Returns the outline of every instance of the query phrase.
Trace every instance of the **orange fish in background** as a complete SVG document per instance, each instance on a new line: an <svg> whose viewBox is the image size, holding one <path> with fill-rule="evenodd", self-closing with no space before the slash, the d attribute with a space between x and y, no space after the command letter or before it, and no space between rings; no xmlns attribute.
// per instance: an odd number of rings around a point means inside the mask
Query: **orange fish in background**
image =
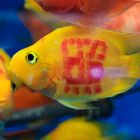
<svg viewBox="0 0 140 140"><path fill-rule="evenodd" d="M140 9L140 3L137 3L136 5L121 15L115 18L109 23L104 27L106 28L118 31L133 33L140 33L140 13L139 15L140 11L139 13Z"/></svg>
<svg viewBox="0 0 140 140"><path fill-rule="evenodd" d="M7 118L12 112L13 106L13 98L11 84L10 78L8 76L6 69L10 60L10 58L4 51L0 49L0 120L3 119Z"/></svg>
<svg viewBox="0 0 140 140"><path fill-rule="evenodd" d="M100 26L104 25L104 23L108 22L113 18L118 15L121 14L131 7L135 5L140 0L35 0L44 10L51 13L56 16L73 24L89 27L92 26ZM29 0L26 0L26 2L29 2Z"/></svg>
<svg viewBox="0 0 140 140"><path fill-rule="evenodd" d="M33 42L35 42L42 38L44 36L48 33L52 31L53 30L49 27L50 26L45 24L47 23L45 23L38 18L35 14L28 10L25 10L20 13L19 14L20 19L21 19L24 24L28 29L30 32L32 36Z"/></svg>
<svg viewBox="0 0 140 140"><path fill-rule="evenodd" d="M12 114L12 112L18 111L22 109L32 108L35 107L49 104L52 102L48 98L43 95L39 93L36 93L32 91L28 88L20 84L22 84L22 83L16 79L14 77L8 70L9 63L11 58L1 49L0 50L0 121L1 119L5 119L8 117ZM15 85L14 86L12 82L15 82L17 84ZM15 79L11 82L11 79L9 78ZM25 100L20 100L23 99ZM18 90L15 90L16 89Z"/></svg>
<svg viewBox="0 0 140 140"><path fill-rule="evenodd" d="M50 99L43 95L38 92L34 92L29 89L28 87L24 86L22 86L22 87L16 90L14 94L14 111L17 111L25 109L34 108L40 106L51 104L53 102ZM20 100L23 99L25 100Z"/></svg>

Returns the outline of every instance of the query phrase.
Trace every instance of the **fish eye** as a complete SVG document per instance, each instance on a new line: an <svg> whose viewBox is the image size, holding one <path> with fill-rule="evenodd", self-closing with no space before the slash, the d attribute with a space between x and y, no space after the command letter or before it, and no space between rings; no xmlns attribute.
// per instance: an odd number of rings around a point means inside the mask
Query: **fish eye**
<svg viewBox="0 0 140 140"><path fill-rule="evenodd" d="M16 84L12 82L11 85L13 92L16 88Z"/></svg>
<svg viewBox="0 0 140 140"><path fill-rule="evenodd" d="M37 54L33 52L29 52L26 56L26 60L29 62L27 63L34 64L36 63L38 59L38 55Z"/></svg>

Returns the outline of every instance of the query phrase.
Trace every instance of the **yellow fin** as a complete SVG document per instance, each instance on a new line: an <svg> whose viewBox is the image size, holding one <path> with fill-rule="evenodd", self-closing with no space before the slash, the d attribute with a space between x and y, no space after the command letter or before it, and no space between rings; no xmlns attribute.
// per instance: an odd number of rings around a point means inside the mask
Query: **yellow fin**
<svg viewBox="0 0 140 140"><path fill-rule="evenodd" d="M37 2L34 1L36 0L25 0L24 7L27 9L37 12L43 12L43 9L39 6Z"/></svg>
<svg viewBox="0 0 140 140"><path fill-rule="evenodd" d="M98 107L96 107L91 104L87 102L71 101L65 100L57 100L57 101L65 106L66 106L73 109L81 110L90 109L95 109L93 108L98 109Z"/></svg>
<svg viewBox="0 0 140 140"><path fill-rule="evenodd" d="M128 56L130 57L130 60L128 70L129 74L128 72L129 77L139 79L140 77L140 53L138 53L136 54Z"/></svg>
<svg viewBox="0 0 140 140"><path fill-rule="evenodd" d="M140 52L140 34L126 33L122 32L118 32L109 30L101 29L97 29L97 32L99 33L97 33L99 37L101 37L110 42L113 44L115 44L123 53L124 54L128 55L133 54Z"/></svg>
<svg viewBox="0 0 140 140"><path fill-rule="evenodd" d="M136 78L127 78L123 77L123 78L116 79L116 81L115 86L108 92L104 92L103 94L99 94L95 96L97 97L93 96L93 99L96 99L94 98L98 99L98 100L103 98L103 97L107 98L116 96L117 95L121 94L127 91L131 88L136 84L137 80Z"/></svg>

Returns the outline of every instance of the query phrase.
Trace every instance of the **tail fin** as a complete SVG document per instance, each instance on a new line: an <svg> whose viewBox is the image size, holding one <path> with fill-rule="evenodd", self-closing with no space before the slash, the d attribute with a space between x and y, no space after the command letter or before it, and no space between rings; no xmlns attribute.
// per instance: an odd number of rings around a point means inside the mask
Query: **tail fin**
<svg viewBox="0 0 140 140"><path fill-rule="evenodd" d="M138 53L136 54L130 55L130 63L128 69L130 79L131 78L139 79L140 77L140 53Z"/></svg>
<svg viewBox="0 0 140 140"><path fill-rule="evenodd" d="M80 110L93 109L99 109L99 107L96 107L91 104L87 102L82 102L78 101L80 102L76 101L70 101L60 100L61 99L57 100L57 101L65 106L66 106L70 108Z"/></svg>

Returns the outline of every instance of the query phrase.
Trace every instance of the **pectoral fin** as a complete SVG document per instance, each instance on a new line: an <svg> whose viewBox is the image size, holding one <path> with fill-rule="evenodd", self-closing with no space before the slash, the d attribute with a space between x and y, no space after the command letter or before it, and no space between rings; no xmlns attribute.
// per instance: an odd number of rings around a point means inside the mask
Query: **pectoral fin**
<svg viewBox="0 0 140 140"><path fill-rule="evenodd" d="M91 104L89 103L91 102L85 102L73 101L59 100L57 100L57 101L65 106L66 106L73 109L81 110L90 109L95 109L93 108L98 109L98 107L96 107Z"/></svg>

